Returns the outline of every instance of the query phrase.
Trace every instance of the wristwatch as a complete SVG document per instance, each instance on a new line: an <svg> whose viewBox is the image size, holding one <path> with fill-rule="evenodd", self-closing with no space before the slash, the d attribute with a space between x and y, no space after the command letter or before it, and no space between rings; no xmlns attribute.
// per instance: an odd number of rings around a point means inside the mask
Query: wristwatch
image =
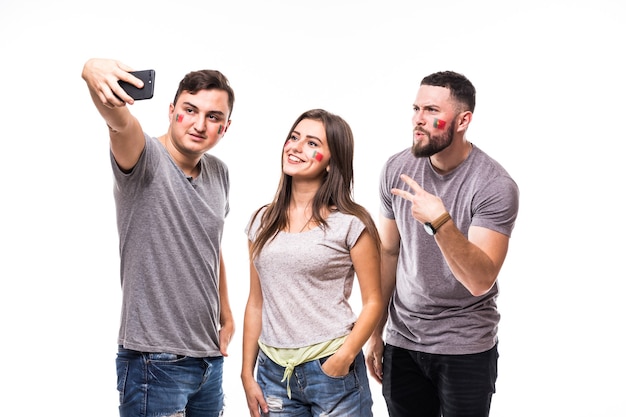
<svg viewBox="0 0 626 417"><path fill-rule="evenodd" d="M424 228L428 234L432 235L436 235L435 234L440 227L449 220L451 219L450 213L446 212L440 216L432 222L428 222L424 223Z"/></svg>

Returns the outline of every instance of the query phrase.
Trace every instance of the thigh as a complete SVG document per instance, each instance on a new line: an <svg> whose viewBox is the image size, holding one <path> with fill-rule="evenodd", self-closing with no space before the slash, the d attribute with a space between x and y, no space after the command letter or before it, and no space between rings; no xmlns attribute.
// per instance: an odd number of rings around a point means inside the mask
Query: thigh
<svg viewBox="0 0 626 417"><path fill-rule="evenodd" d="M384 351L383 364L383 395L385 399L390 417L440 417L440 404L435 386L424 373L420 361L419 353L387 344Z"/></svg>
<svg viewBox="0 0 626 417"><path fill-rule="evenodd" d="M303 401L303 397L299 387L295 381L296 377L293 374L289 380L283 380L285 368L275 363L260 349L257 360L257 381L262 391L269 408L269 414L262 413L262 417L310 417L311 413L308 405ZM288 382L292 390L290 399L288 394L287 387Z"/></svg>
<svg viewBox="0 0 626 417"><path fill-rule="evenodd" d="M439 390L443 413L447 417L485 417L489 416L492 395L495 391L495 384L497 376L497 364L498 358L497 345L493 348L483 353L466 355L440 355L437 360L438 362L436 367L439 381Z"/></svg>
<svg viewBox="0 0 626 417"><path fill-rule="evenodd" d="M199 390L189 397L186 409L186 417L218 417L222 415L224 407L223 376L223 369L224 357L216 357L214 358L207 358L201 359L204 370L204 376Z"/></svg>

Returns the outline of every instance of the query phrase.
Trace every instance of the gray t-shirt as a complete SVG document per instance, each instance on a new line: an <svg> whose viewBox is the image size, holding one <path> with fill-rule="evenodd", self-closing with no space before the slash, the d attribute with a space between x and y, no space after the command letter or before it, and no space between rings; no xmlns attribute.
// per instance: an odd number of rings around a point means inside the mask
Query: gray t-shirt
<svg viewBox="0 0 626 417"><path fill-rule="evenodd" d="M396 278L396 288L390 303L386 334L386 342L398 347L430 353L443 354L467 354L483 352L494 346L497 341L497 328L500 318L496 303L498 292L497 282L486 295L475 297L453 276L436 242L411 215L411 202L390 193L391 188L410 189L400 178L400 174L405 174L412 178L428 192L440 197L458 229L467 237L470 226L480 226L510 236L517 216L519 201L519 191L515 182L501 166L478 148L474 146L468 158L452 172L442 176L434 170L428 158L415 158L409 148L390 157L381 173L380 191L382 215L396 221L400 233L401 243Z"/></svg>
<svg viewBox="0 0 626 417"><path fill-rule="evenodd" d="M278 348L299 348L331 340L349 334L356 320L348 300L351 294L355 273L350 252L366 226L357 217L333 211L327 218L328 228L317 227L302 233L280 233L264 247L254 262L259 275L263 295L262 326L260 341L266 345ZM249 239L254 242L264 208L245 229Z"/></svg>
<svg viewBox="0 0 626 417"><path fill-rule="evenodd" d="M111 154L115 182L114 189L120 245L122 300L121 322L118 343L128 349L151 352L165 352L196 357L220 356L218 332L219 318L219 254L225 216L228 212L229 174L224 162L206 153L200 161L200 174L192 181L182 172L158 140L145 135L146 146L137 164L130 173L122 173Z"/></svg>

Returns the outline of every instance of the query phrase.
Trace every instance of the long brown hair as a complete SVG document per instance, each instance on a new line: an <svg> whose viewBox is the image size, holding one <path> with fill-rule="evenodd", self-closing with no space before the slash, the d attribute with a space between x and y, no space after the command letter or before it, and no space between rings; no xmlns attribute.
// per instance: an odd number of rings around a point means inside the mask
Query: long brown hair
<svg viewBox="0 0 626 417"><path fill-rule="evenodd" d="M352 131L348 123L339 116L322 109L314 109L305 112L296 119L287 136L287 140L298 125L304 119L320 121L324 126L329 148L331 155L328 172L326 172L322 183L314 197L312 207L312 220L323 227L327 227L327 223L323 215L325 210L337 211L356 216L365 224L366 229L373 237L380 252L380 242L378 232L374 222L367 210L353 200L353 169L354 141ZM292 177L283 173L280 180L274 199L271 203L260 208L257 214L265 207L267 208L262 217L256 238L252 244L252 256L256 257L267 242L271 241L280 231L286 229L289 222L288 213L292 189ZM281 149L281 167L282 165L282 147Z"/></svg>

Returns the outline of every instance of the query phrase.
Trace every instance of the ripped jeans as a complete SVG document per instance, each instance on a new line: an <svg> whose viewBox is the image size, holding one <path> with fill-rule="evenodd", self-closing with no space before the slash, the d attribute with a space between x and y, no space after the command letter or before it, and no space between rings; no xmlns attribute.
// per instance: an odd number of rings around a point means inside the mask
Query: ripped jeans
<svg viewBox="0 0 626 417"><path fill-rule="evenodd" d="M148 416L179 417L217 417L222 416L224 404L224 396L222 384L223 366L224 357L195 358L166 353L148 353L124 349L120 345L116 361L120 405L119 410L120 417L144 417Z"/></svg>
<svg viewBox="0 0 626 417"><path fill-rule="evenodd" d="M331 377L324 373L321 366L326 358L310 361L296 366L290 379L291 400L288 396L286 382L282 382L285 368L271 361L260 349L257 360L257 380L262 390L269 407L269 413L260 415L267 417L372 417L372 398L363 353L359 353L347 376Z"/></svg>

